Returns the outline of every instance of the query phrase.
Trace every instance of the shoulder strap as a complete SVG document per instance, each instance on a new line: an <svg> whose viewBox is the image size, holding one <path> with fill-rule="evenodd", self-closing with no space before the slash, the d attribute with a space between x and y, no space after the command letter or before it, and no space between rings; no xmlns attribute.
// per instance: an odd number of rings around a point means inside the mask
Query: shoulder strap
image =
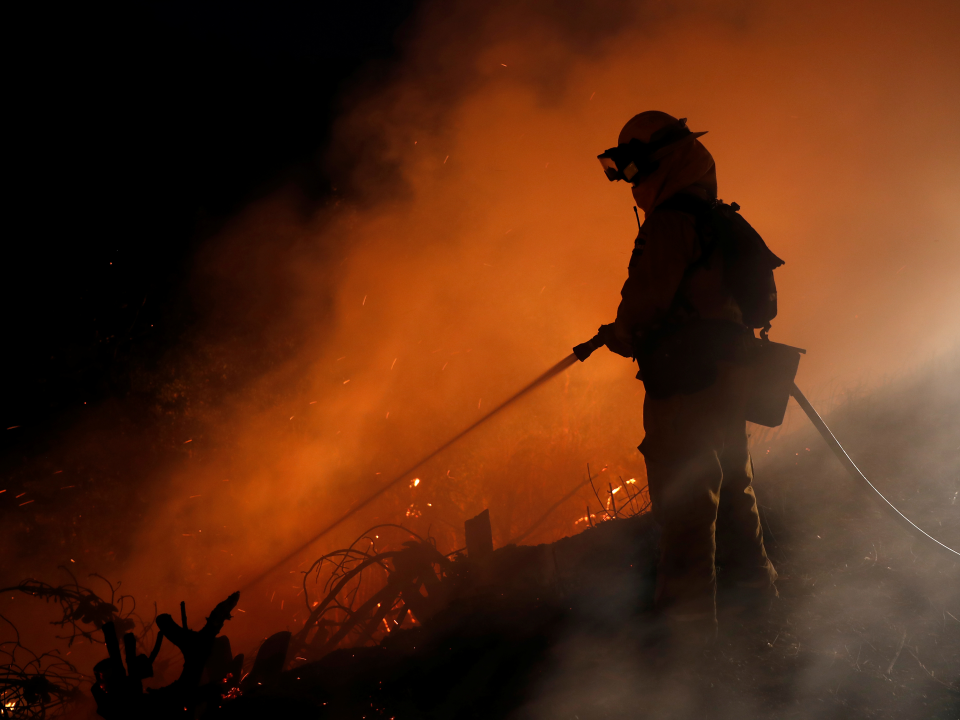
<svg viewBox="0 0 960 720"><path fill-rule="evenodd" d="M680 193L673 196L656 206L654 212L661 210L671 210L683 212L693 215L698 218L702 216L707 216L711 211L714 203L686 193Z"/></svg>
<svg viewBox="0 0 960 720"><path fill-rule="evenodd" d="M695 231L700 245L701 255L687 267L680 285L672 301L668 316L675 316L679 313L694 313L695 311L691 303L682 293L685 280L699 268L708 264L718 244L717 234L714 230L713 217L716 203L692 195L681 193L671 197L654 208L653 213L663 210L683 212L693 216L695 221Z"/></svg>
<svg viewBox="0 0 960 720"><path fill-rule="evenodd" d="M718 245L719 238L715 229L714 214L719 201L709 201L689 194L681 193L673 196L657 206L653 211L664 210L672 210L686 213L695 216L695 230L700 241L701 253L700 257L687 268L687 275L699 267L705 266L709 261Z"/></svg>

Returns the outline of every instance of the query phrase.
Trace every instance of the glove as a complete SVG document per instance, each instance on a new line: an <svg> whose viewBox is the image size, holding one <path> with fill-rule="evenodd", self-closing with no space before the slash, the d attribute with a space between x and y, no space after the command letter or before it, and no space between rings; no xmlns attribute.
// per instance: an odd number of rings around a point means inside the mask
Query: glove
<svg viewBox="0 0 960 720"><path fill-rule="evenodd" d="M630 359L634 358L634 349L628 337L624 338L619 330L621 329L614 323L601 326L598 331L598 336L606 347L612 352Z"/></svg>

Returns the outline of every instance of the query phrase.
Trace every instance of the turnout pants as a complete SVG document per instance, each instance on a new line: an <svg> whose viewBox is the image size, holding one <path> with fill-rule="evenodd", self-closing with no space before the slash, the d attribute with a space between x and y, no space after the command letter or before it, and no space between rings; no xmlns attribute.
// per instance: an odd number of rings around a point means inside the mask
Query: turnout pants
<svg viewBox="0 0 960 720"><path fill-rule="evenodd" d="M708 633L716 629L716 564L720 564L724 586L754 595L775 594L776 573L766 554L752 482L754 469L747 447L745 404L748 376L743 366L721 364L717 381L711 387L695 393L660 399L646 397L643 408L645 437L639 448L644 455L653 514L662 531L655 604L669 622L681 624L694 631Z"/></svg>

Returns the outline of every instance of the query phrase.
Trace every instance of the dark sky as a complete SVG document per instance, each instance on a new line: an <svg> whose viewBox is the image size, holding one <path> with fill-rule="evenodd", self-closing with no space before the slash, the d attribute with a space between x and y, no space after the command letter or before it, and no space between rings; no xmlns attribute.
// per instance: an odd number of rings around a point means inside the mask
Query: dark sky
<svg viewBox="0 0 960 720"><path fill-rule="evenodd" d="M3 430L2 452L18 454L74 421L82 404L125 395L131 369L157 362L191 325L198 313L185 287L192 255L198 246L244 205L284 183L297 182L308 204L324 202L333 180L323 169L322 156L339 94L360 76L388 68L416 4L411 0L367 0L347 3L142 3L111 10L25 5L6 21L8 57L6 161L8 196L2 279L4 326L2 427L19 426L19 432Z"/></svg>

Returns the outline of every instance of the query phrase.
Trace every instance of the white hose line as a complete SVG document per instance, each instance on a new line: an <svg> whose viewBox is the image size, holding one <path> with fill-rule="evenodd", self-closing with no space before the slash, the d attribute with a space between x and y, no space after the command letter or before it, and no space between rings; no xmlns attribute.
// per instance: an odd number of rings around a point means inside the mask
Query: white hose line
<svg viewBox="0 0 960 720"><path fill-rule="evenodd" d="M796 385L792 385L791 394L797 401L820 434L851 476L865 484L881 507L905 529L916 537L930 541L941 551L955 561L960 560L960 553L941 542L927 533L915 524L894 506L866 477L851 459L823 420Z"/></svg>

